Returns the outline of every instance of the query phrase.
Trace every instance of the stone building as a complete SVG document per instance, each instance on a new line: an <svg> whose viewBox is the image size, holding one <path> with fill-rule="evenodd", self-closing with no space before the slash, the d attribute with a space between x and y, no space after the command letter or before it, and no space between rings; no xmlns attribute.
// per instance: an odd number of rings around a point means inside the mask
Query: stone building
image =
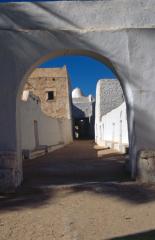
<svg viewBox="0 0 155 240"><path fill-rule="evenodd" d="M120 151L125 152L127 147L128 147L128 133L127 124L126 105L125 103L123 94L122 89L118 80L114 79L105 79L103 80L99 80L97 84L96 95L96 103L95 126L95 140L98 145L110 147Z"/></svg>
<svg viewBox="0 0 155 240"><path fill-rule="evenodd" d="M65 66L61 68L39 68L35 69L33 73L29 77L25 85L24 90L22 96L20 107L21 113L21 145L23 152L24 158L33 158L51 151L71 142L72 142L72 125L70 100L70 84L68 74Z"/></svg>
<svg viewBox="0 0 155 240"><path fill-rule="evenodd" d="M94 128L95 110L95 100L92 95L86 96L85 97L81 90L82 89L76 88L72 91L72 109L73 121L74 137L78 139L83 138L94 138Z"/></svg>
<svg viewBox="0 0 155 240"><path fill-rule="evenodd" d="M65 66L61 68L36 68L29 77L27 82L24 88L24 90L28 90L32 92L37 96L40 98L42 111L49 116L56 118L71 118L71 114L70 95L70 82L66 66Z"/></svg>

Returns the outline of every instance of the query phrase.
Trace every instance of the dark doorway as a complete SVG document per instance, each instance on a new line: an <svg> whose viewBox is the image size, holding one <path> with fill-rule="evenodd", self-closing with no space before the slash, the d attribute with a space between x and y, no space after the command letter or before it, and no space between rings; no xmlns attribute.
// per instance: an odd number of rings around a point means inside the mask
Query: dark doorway
<svg viewBox="0 0 155 240"><path fill-rule="evenodd" d="M74 119L74 138L77 139L90 139L91 135L91 129L90 125L89 118L82 118L80 119Z"/></svg>

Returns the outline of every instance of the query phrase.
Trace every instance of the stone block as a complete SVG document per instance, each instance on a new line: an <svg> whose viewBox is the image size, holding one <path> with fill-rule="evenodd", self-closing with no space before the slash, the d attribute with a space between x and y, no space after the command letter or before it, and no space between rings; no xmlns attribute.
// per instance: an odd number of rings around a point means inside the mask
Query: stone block
<svg viewBox="0 0 155 240"><path fill-rule="evenodd" d="M155 150L141 150L138 156L137 167L137 176L138 180L139 180L146 183L155 183Z"/></svg>
<svg viewBox="0 0 155 240"><path fill-rule="evenodd" d="M13 171L12 169L0 169L0 192L3 192L8 190L9 189L10 189L14 188L13 184L14 180Z"/></svg>
<svg viewBox="0 0 155 240"><path fill-rule="evenodd" d="M5 168L3 169L8 168L15 168L16 160L16 152L12 151L1 151L0 154L0 168Z"/></svg>
<svg viewBox="0 0 155 240"><path fill-rule="evenodd" d="M18 169L17 166L17 159L16 152L10 151L1 151L0 154L0 192L7 192L14 191L15 188L20 185L20 184L22 180L22 169Z"/></svg>

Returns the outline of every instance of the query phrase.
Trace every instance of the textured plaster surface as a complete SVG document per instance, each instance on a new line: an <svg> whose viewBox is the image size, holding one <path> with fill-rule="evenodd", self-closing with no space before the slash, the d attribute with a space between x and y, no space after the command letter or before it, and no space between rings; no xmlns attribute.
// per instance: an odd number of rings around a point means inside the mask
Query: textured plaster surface
<svg viewBox="0 0 155 240"><path fill-rule="evenodd" d="M155 183L155 150L151 149L146 149L148 150L144 150L140 151L138 159L137 169L138 175L139 180L143 182L151 182Z"/></svg>
<svg viewBox="0 0 155 240"><path fill-rule="evenodd" d="M155 87L154 83L155 69L155 31L154 29L155 23L154 0L147 1L141 0L133 0L129 1L121 0L117 1L113 0L109 1L66 1L46 3L13 3L0 5L0 44L1 48L0 57L0 70L1 74L0 81L0 109L1 113L0 120L0 130L1 134L0 143L0 151L17 151L18 165L19 171L21 171L20 144L20 130L19 97L27 77L36 66L46 60L53 57L70 54L82 54L96 58L112 67L115 71L121 83L127 104L127 113L129 133L131 168L132 176L136 175L136 162L138 150L154 148L155 144L155 113L154 109L155 95Z"/></svg>
<svg viewBox="0 0 155 240"><path fill-rule="evenodd" d="M126 109L126 105L124 101L123 92L119 81L115 79L104 79L98 81L96 91L96 105L95 112L96 110L95 119L95 137L96 143L102 146L106 146L111 147L117 150L124 152L126 146L128 146L128 133L127 126Z"/></svg>
<svg viewBox="0 0 155 240"><path fill-rule="evenodd" d="M119 81L115 79L104 79L98 81L96 91L96 120L98 120L100 121L103 116L114 109L120 106L123 102L124 101L123 92Z"/></svg>
<svg viewBox="0 0 155 240"><path fill-rule="evenodd" d="M48 29L75 30L75 29L83 31L110 30L115 30L127 28L153 28L155 24L154 0L150 0L146 2L145 0L129 0L131 1L123 0L112 0L110 1L104 0L102 1L68 1L46 2L24 3L10 3L1 5L1 10L4 14L1 15L0 20L0 27L4 29L33 29Z"/></svg>

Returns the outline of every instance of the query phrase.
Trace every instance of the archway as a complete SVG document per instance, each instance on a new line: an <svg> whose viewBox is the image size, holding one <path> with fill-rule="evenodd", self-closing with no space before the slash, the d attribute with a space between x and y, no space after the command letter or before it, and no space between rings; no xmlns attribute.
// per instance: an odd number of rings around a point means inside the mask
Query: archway
<svg viewBox="0 0 155 240"><path fill-rule="evenodd" d="M17 94L19 94L19 86L24 75L28 75L34 67L51 53L51 57L66 52L66 49L72 49L70 52L75 49L84 49L98 54L107 58L114 68L122 85L126 99L127 105L128 122L130 146L130 159L132 176L135 177L136 169L138 174L144 170L150 177L143 180L155 181L154 175L154 152L149 150L155 148L155 115L154 106L155 96L154 92L155 88L155 67L154 69L155 60L154 1L149 1L145 6L145 1L138 0L136 1L108 1L64 1L58 2L53 1L45 3L24 3L2 4L0 7L1 14L0 19L0 40L1 44L0 63L1 80L0 97L0 131L1 135L0 140L0 184L1 190L11 187L15 187L20 186L22 166L20 146L20 135L16 136L19 131L19 119ZM121 202L114 208L110 202L111 196L105 203L102 198L97 204L91 204L88 211L92 213L92 218L84 224L83 219L85 216L88 220L85 207L77 202L75 196L74 201L77 206L77 211L83 212L82 216L79 220L78 226L82 226L84 232L91 229L96 222L96 231L90 231L91 238L104 227L100 235L99 239L106 238L131 238L146 235L145 239L154 233L150 229L155 227L151 220L154 216L153 209L148 217L148 206L153 207L154 194L151 187L146 195L144 185L136 184L130 184L129 189L126 184L123 188L112 188L112 195L119 192L119 197L115 198L114 202ZM14 233L15 238L22 238L20 232L24 228L23 235L27 232L32 232L32 237L36 238L34 233L36 220L39 216L36 212L25 214L22 210L22 214L18 214L16 222L15 215L8 216L10 220L10 224L5 224L5 222L9 223L4 215L4 227L7 233L6 240ZM36 227L36 233L40 233L41 228L48 234L49 227L53 235L53 229L49 222L48 216L44 213L40 216L39 231ZM54 216L59 215L59 219L56 222L57 227L61 225L62 212L58 213L57 208L52 213L49 208L49 217L55 220ZM20 203L17 198L12 201L9 194L9 203L11 206L16 205L16 211ZM72 227L72 230L77 230L73 221L67 221L67 227ZM25 215L29 218L33 217L27 228L24 221ZM99 217L98 221L92 221L96 214L98 209L99 215L103 215L103 219ZM141 159L137 159L138 153L143 150L147 150ZM67 209L62 202L62 207L68 214L71 206L70 201ZM130 201L128 212L123 206L126 201ZM71 239L80 237L82 236L73 234ZM98 187L97 191L101 194L103 189ZM125 202L118 201L123 195ZM107 219L110 210L112 218ZM17 221L20 224L17 229L15 226ZM139 166L138 160L142 160L142 165ZM38 206L35 201L31 207ZM23 198L19 197L22 202L27 202ZM79 203L83 203L83 199L79 199ZM140 224L143 217L144 225ZM120 222L125 223L120 228ZM86 234L83 239L89 239ZM147 230L146 234L139 233ZM151 200L152 204L146 205ZM109 233L104 237L104 232ZM118 217L114 216L117 211ZM40 222L45 224L41 227ZM106 231L107 222L109 227ZM35 199L40 199L37 195ZM104 205L102 211L101 204ZM2 236L4 231L2 226ZM7 230L6 225L10 226ZM19 228L19 234L16 233ZM132 236L126 236L132 233ZM137 10L139 14L137 18Z"/></svg>
<svg viewBox="0 0 155 240"><path fill-rule="evenodd" d="M33 66L27 71L22 80L18 90L17 101L17 106L20 106L19 105L20 98L23 87L27 80L28 76L32 73L35 68L36 67L45 61L52 58L53 59L56 57L60 56L71 55L79 55L88 56L98 60L103 63L107 65L113 71L117 77L122 87L123 91L127 106L127 115L128 129L130 129L130 127L128 113L129 106L131 106L131 99L129 99L129 94L131 93L130 89L126 86L126 84L118 75L113 64L105 57L94 52L85 50L62 50L64 51L59 51L53 52L47 55L42 57L42 58L35 62ZM21 154L20 141L21 143L20 136L20 119L18 110L19 108L17 107L17 130L18 136L17 145L18 147L17 152L19 153L19 157L20 155L19 161L21 161ZM129 135L129 145L130 143L130 133ZM134 174L133 171L132 174Z"/></svg>

